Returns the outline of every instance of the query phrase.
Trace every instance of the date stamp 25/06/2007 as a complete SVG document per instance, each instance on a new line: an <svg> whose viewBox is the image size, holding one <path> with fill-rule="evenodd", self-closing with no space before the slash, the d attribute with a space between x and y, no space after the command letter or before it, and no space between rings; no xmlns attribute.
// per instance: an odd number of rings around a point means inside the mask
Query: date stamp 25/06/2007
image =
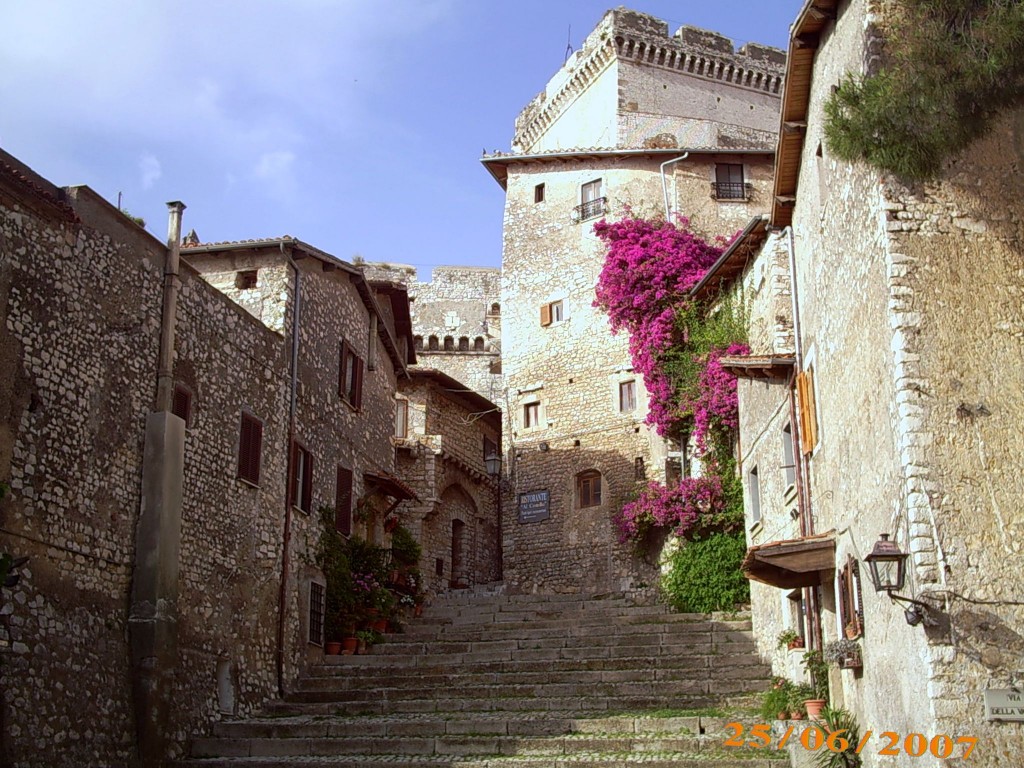
<svg viewBox="0 0 1024 768"><path fill-rule="evenodd" d="M824 749L839 753L852 749L858 756L866 749L877 749L877 754L884 756L908 755L912 757L919 757L927 754L939 758L952 757L954 751L962 747L961 757L965 759L970 756L978 740L972 736L951 737L941 733L930 738L918 733L900 734L891 730L876 734L871 730L867 731L853 744L846 730L831 731L811 722L797 734L795 725L791 724L772 746L774 740L771 725L764 723L754 725L748 729L737 721L724 725L733 734L723 742L726 747L764 748L784 749L792 742L809 751ZM873 738L882 743L868 747Z"/></svg>

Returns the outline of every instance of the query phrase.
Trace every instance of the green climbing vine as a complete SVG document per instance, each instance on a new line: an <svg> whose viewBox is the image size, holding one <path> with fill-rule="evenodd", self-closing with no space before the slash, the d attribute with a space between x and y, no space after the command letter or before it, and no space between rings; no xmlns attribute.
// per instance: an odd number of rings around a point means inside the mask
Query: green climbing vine
<svg viewBox="0 0 1024 768"><path fill-rule="evenodd" d="M868 77L851 77L842 83L826 104L825 144L837 156L850 161L860 160L909 181L933 178L945 163L987 132L1000 112L1024 103L1024 4L1017 0L897 0L892 24L888 26L881 69Z"/></svg>

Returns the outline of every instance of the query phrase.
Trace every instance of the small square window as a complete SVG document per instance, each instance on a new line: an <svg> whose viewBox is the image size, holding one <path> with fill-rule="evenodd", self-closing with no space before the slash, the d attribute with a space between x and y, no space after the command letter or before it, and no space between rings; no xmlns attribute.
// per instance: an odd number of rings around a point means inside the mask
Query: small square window
<svg viewBox="0 0 1024 768"><path fill-rule="evenodd" d="M309 596L309 643L316 645L323 645L325 604L325 586L316 582L311 582Z"/></svg>
<svg viewBox="0 0 1024 768"><path fill-rule="evenodd" d="M235 278L235 288L241 290L245 290L256 289L258 282L258 270L244 270L236 273Z"/></svg>
<svg viewBox="0 0 1024 768"><path fill-rule="evenodd" d="M577 478L577 495L580 508L587 508L601 505L602 497L601 476L599 472L595 471L590 471L580 474Z"/></svg>
<svg viewBox="0 0 1024 768"><path fill-rule="evenodd" d="M182 384L175 384L173 390L171 412L182 419L187 427L191 426L190 421L192 396L190 390Z"/></svg>
<svg viewBox="0 0 1024 768"><path fill-rule="evenodd" d="M524 428L530 428L539 426L540 422L540 402L535 402L533 403L524 404L523 419Z"/></svg>
<svg viewBox="0 0 1024 768"><path fill-rule="evenodd" d="M297 442L293 442L292 471L289 496L294 507L308 514L312 508L312 488L313 458L310 452Z"/></svg>
<svg viewBox="0 0 1024 768"><path fill-rule="evenodd" d="M636 409L636 387L635 380L634 380L619 383L619 410L624 413L631 412Z"/></svg>
<svg viewBox="0 0 1024 768"><path fill-rule="evenodd" d="M534 203L539 203L544 202L545 196L545 184L541 183L536 185L534 191Z"/></svg>
<svg viewBox="0 0 1024 768"><path fill-rule="evenodd" d="M545 327L565 320L567 316L567 309L565 300L562 299L547 303L541 306L541 315L540 324Z"/></svg>
<svg viewBox="0 0 1024 768"><path fill-rule="evenodd" d="M714 186L715 198L719 200L747 200L747 193L742 164L730 164L718 163L716 167L716 180Z"/></svg>
<svg viewBox="0 0 1024 768"><path fill-rule="evenodd" d="M759 523L761 518L759 478L757 465L748 472L748 485L750 501L751 519L751 527Z"/></svg>
<svg viewBox="0 0 1024 768"><path fill-rule="evenodd" d="M239 446L239 457L237 477L254 485L258 485L260 478L261 449L262 443L262 422L250 414L242 413Z"/></svg>
<svg viewBox="0 0 1024 768"><path fill-rule="evenodd" d="M395 435L398 438L406 438L408 434L408 400L396 400Z"/></svg>

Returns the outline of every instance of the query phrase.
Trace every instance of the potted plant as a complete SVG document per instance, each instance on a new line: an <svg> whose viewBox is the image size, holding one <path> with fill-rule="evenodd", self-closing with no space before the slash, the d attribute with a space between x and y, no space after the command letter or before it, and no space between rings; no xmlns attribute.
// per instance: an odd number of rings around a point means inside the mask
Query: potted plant
<svg viewBox="0 0 1024 768"><path fill-rule="evenodd" d="M860 742L859 725L854 715L847 710L826 707L821 711L820 720L827 732L826 737L831 734L842 734L827 748L818 750L815 754L814 761L815 768L860 768L863 759L856 753ZM837 749L844 741L846 745L845 749Z"/></svg>
<svg viewBox="0 0 1024 768"><path fill-rule="evenodd" d="M783 677L776 677L771 688L762 694L762 702L760 708L761 719L768 721L774 719L784 720L788 718L790 704L792 697L793 683Z"/></svg>
<svg viewBox="0 0 1024 768"><path fill-rule="evenodd" d="M803 655L802 664L811 679L812 698L807 699L804 703L809 720L817 720L823 708L828 704L829 694L828 665L825 661L820 650L810 650Z"/></svg>
<svg viewBox="0 0 1024 768"><path fill-rule="evenodd" d="M862 668L861 646L856 642L846 638L829 642L825 647L823 653L824 660L828 663L844 669L858 669Z"/></svg>
<svg viewBox="0 0 1024 768"><path fill-rule="evenodd" d="M790 689L790 698L788 706L791 719L798 720L802 720L807 714L805 703L808 699L813 699L813 690L810 685L803 683L793 684Z"/></svg>
<svg viewBox="0 0 1024 768"><path fill-rule="evenodd" d="M785 647L789 649L804 648L804 640L794 629L786 629L777 635L777 649L781 649Z"/></svg>

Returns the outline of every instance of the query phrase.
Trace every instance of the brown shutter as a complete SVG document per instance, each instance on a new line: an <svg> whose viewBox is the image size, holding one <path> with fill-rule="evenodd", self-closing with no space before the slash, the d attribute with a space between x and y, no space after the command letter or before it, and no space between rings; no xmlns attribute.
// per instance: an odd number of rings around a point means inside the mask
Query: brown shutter
<svg viewBox="0 0 1024 768"><path fill-rule="evenodd" d="M293 441L290 446L289 467L288 492L288 505L292 507L295 503L297 488L297 476L298 448L297 444Z"/></svg>
<svg viewBox="0 0 1024 768"><path fill-rule="evenodd" d="M811 452L817 443L817 426L815 417L813 371L809 370L797 374L797 391L799 403L800 425L800 444L802 453L807 454Z"/></svg>
<svg viewBox="0 0 1024 768"><path fill-rule="evenodd" d="M171 412L175 415L183 419L188 427L189 423L191 406L191 395L188 389L179 384L174 386L172 400Z"/></svg>
<svg viewBox="0 0 1024 768"><path fill-rule="evenodd" d="M364 363L362 359L357 357L353 356L354 376L354 382L352 400L352 405L357 409L361 408Z"/></svg>
<svg viewBox="0 0 1024 768"><path fill-rule="evenodd" d="M238 476L258 486L260 475L261 446L262 436L262 424L257 418L243 412L241 419L241 426L239 444Z"/></svg>
<svg viewBox="0 0 1024 768"><path fill-rule="evenodd" d="M343 339L340 346L339 361L338 386L338 393L340 397L345 398L346 396L345 385L345 374L347 347L346 343Z"/></svg>
<svg viewBox="0 0 1024 768"><path fill-rule="evenodd" d="M551 304L543 304L540 309L540 324L545 327L550 325L552 322Z"/></svg>
<svg viewBox="0 0 1024 768"><path fill-rule="evenodd" d="M312 508L312 483L314 467L314 462L312 453L303 449L302 453L304 461L304 465L302 494L300 508L307 513L311 512Z"/></svg>
<svg viewBox="0 0 1024 768"><path fill-rule="evenodd" d="M339 464L337 472L336 495L336 529L345 536L351 535L352 509L352 488L353 474L351 470Z"/></svg>

